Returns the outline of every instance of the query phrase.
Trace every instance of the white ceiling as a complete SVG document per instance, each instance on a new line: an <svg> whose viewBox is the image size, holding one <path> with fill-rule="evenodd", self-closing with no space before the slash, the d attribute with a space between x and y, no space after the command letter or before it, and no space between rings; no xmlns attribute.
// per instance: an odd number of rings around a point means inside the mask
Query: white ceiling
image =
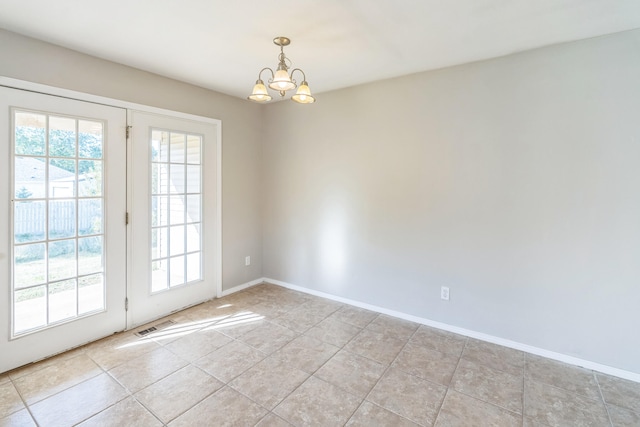
<svg viewBox="0 0 640 427"><path fill-rule="evenodd" d="M180 80L242 98L248 95L260 69L267 66L276 68L279 48L271 43L274 36L288 36L293 42L285 51L295 67L303 68L313 93L318 93L397 76L500 56L542 46L603 35L640 27L640 0L275 0L258 2L251 0L0 0L0 27L92 55Z"/></svg>

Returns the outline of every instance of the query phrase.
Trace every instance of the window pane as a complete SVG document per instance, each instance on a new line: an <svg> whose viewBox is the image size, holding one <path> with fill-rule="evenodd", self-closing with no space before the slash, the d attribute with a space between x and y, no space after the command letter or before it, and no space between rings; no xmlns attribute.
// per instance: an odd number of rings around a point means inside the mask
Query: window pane
<svg viewBox="0 0 640 427"><path fill-rule="evenodd" d="M185 165L170 164L170 184L169 188L171 193L185 193Z"/></svg>
<svg viewBox="0 0 640 427"><path fill-rule="evenodd" d="M46 115L23 112L16 112L15 116L15 153L23 155L37 155L41 156L46 154Z"/></svg>
<svg viewBox="0 0 640 427"><path fill-rule="evenodd" d="M24 243L45 240L46 206L44 201L35 201L33 202L14 202L14 239L15 243Z"/></svg>
<svg viewBox="0 0 640 427"><path fill-rule="evenodd" d="M46 325L47 317L46 286L40 286L38 287L15 291L14 296L14 329L17 334L24 331Z"/></svg>
<svg viewBox="0 0 640 427"><path fill-rule="evenodd" d="M102 161L98 160L80 160L78 164L78 173L79 197L102 196Z"/></svg>
<svg viewBox="0 0 640 427"><path fill-rule="evenodd" d="M48 173L49 191L49 197L54 198L66 198L75 196L75 189L76 177L75 173L76 169L75 160L65 159L51 159L49 165Z"/></svg>
<svg viewBox="0 0 640 427"><path fill-rule="evenodd" d="M76 120L71 118L49 116L49 156L58 157L74 157L76 152Z"/></svg>
<svg viewBox="0 0 640 427"><path fill-rule="evenodd" d="M15 197L18 199L41 198L46 197L46 163L45 158L39 157L15 157L14 165L15 183Z"/></svg>
<svg viewBox="0 0 640 427"><path fill-rule="evenodd" d="M185 272L184 268L185 258L184 256L177 256L179 257L170 258L170 286L172 287L181 285L185 283Z"/></svg>
<svg viewBox="0 0 640 427"><path fill-rule="evenodd" d="M167 260L165 259L163 260L153 261L151 271L152 269L152 292L154 292L167 289L168 285L168 267Z"/></svg>
<svg viewBox="0 0 640 427"><path fill-rule="evenodd" d="M185 149L186 135L182 133L171 133L170 156L170 163L185 163Z"/></svg>
<svg viewBox="0 0 640 427"><path fill-rule="evenodd" d="M103 236L93 236L95 237L82 238L78 239L79 262L78 269L78 274L83 275L101 272L103 271Z"/></svg>
<svg viewBox="0 0 640 427"><path fill-rule="evenodd" d="M200 253L196 253L187 255L187 282L197 281L201 279L201 270Z"/></svg>
<svg viewBox="0 0 640 427"><path fill-rule="evenodd" d="M185 206L184 202L185 196L170 196L170 222L172 225L177 224L183 224L185 221Z"/></svg>
<svg viewBox="0 0 640 427"><path fill-rule="evenodd" d="M34 285L41 284L46 282L45 243L39 243L37 244L22 245L14 247L14 288L18 289Z"/></svg>
<svg viewBox="0 0 640 427"><path fill-rule="evenodd" d="M192 224L187 226L186 225L187 235L187 252L192 252L201 250L200 224Z"/></svg>
<svg viewBox="0 0 640 427"><path fill-rule="evenodd" d="M75 236L76 219L75 212L75 200L61 200L59 201L49 201L49 238L53 239L71 237Z"/></svg>
<svg viewBox="0 0 640 427"><path fill-rule="evenodd" d="M81 120L78 121L78 126L79 133L78 138L79 151L78 156L81 158L86 158L101 159L103 151L103 124L100 122Z"/></svg>
<svg viewBox="0 0 640 427"><path fill-rule="evenodd" d="M76 276L76 253L75 240L63 240L61 241L50 242L48 246L48 261L49 281L56 281L61 279L65 279Z"/></svg>
<svg viewBox="0 0 640 427"><path fill-rule="evenodd" d="M96 198L94 199L82 199L78 200L78 235L84 235L101 234L103 230L103 223L102 198Z"/></svg>
<svg viewBox="0 0 640 427"><path fill-rule="evenodd" d="M201 136L191 135L187 135L187 163L192 164L200 164L201 160Z"/></svg>
<svg viewBox="0 0 640 427"><path fill-rule="evenodd" d="M93 311L104 309L104 278L102 274L96 274L80 278L78 282L78 314L84 314Z"/></svg>
<svg viewBox="0 0 640 427"><path fill-rule="evenodd" d="M185 228L184 226L174 226L170 228L170 255L174 255L183 254L185 250L184 240L185 236L184 234Z"/></svg>
<svg viewBox="0 0 640 427"><path fill-rule="evenodd" d="M164 258L168 255L167 251L168 241L168 229L165 227L161 228L156 228L152 230L152 259Z"/></svg>
<svg viewBox="0 0 640 427"><path fill-rule="evenodd" d="M169 178L168 165L164 164L157 164L153 163L152 166L152 173L151 182L152 194L167 194L169 191Z"/></svg>
<svg viewBox="0 0 640 427"><path fill-rule="evenodd" d="M186 222L200 222L201 214L201 208L200 204L201 196L199 195L188 195L187 198L187 215Z"/></svg>
<svg viewBox="0 0 640 427"><path fill-rule="evenodd" d="M49 323L71 318L76 316L77 293L76 292L76 279L72 279L48 285L49 287L49 299L48 303L49 307Z"/></svg>
<svg viewBox="0 0 640 427"><path fill-rule="evenodd" d="M155 162L168 162L169 158L168 154L169 150L169 133L164 131L154 130L153 129L151 139L151 160Z"/></svg>
<svg viewBox="0 0 640 427"><path fill-rule="evenodd" d="M164 226L168 225L168 196L153 196L152 199L151 213L152 215L152 226Z"/></svg>
<svg viewBox="0 0 640 427"><path fill-rule="evenodd" d="M187 184L186 193L201 193L200 186L201 167L197 166L189 165L187 168Z"/></svg>

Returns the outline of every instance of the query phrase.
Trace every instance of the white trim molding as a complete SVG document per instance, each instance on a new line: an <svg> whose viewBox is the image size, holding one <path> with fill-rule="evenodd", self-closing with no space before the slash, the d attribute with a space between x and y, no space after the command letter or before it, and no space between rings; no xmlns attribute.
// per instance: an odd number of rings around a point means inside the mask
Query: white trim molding
<svg viewBox="0 0 640 427"><path fill-rule="evenodd" d="M220 297L222 297L227 296L232 294L249 288L263 283L265 282L265 278L260 278L255 280L247 282L246 283L235 286L229 289L225 290L221 292Z"/></svg>
<svg viewBox="0 0 640 427"><path fill-rule="evenodd" d="M350 299L337 296L266 277L241 285L243 289L262 283L269 283L293 290L336 301L350 305L406 320L491 343L518 350L603 373L640 383L640 374L616 368L590 361L559 353L521 343L467 329L396 311ZM226 291L227 295L240 290L240 287L235 287Z"/></svg>

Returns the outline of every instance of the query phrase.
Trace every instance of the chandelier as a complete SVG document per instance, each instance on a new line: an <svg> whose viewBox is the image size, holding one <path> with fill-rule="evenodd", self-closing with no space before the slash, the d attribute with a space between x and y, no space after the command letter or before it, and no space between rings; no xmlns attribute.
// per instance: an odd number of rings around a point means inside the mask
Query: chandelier
<svg viewBox="0 0 640 427"><path fill-rule="evenodd" d="M292 100L299 103L306 104L315 102L315 98L311 94L304 72L298 68L293 69L290 73L288 71L291 66L291 62L284 54L284 46L288 46L291 42L289 38L285 37L277 37L273 39L273 43L280 46L280 53L278 57L279 63L275 73L271 68L267 67L262 69L259 74L251 95L247 99L261 103L270 101L272 98L269 94L260 75L267 69L271 74L271 79L268 80L268 88L279 92L281 97L285 97L286 91L298 88L296 94L291 97ZM293 78L294 72L300 72L302 75L302 81L299 86Z"/></svg>

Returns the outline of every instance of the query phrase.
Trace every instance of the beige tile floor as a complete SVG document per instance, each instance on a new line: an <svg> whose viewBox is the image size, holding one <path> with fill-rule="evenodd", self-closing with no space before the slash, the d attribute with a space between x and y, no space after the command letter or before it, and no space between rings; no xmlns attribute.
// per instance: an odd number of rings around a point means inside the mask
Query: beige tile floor
<svg viewBox="0 0 640 427"><path fill-rule="evenodd" d="M177 323L142 339L128 331L0 376L0 426L263 426L315 425L324 426L640 426L640 384L361 309L266 284L168 316Z"/></svg>

